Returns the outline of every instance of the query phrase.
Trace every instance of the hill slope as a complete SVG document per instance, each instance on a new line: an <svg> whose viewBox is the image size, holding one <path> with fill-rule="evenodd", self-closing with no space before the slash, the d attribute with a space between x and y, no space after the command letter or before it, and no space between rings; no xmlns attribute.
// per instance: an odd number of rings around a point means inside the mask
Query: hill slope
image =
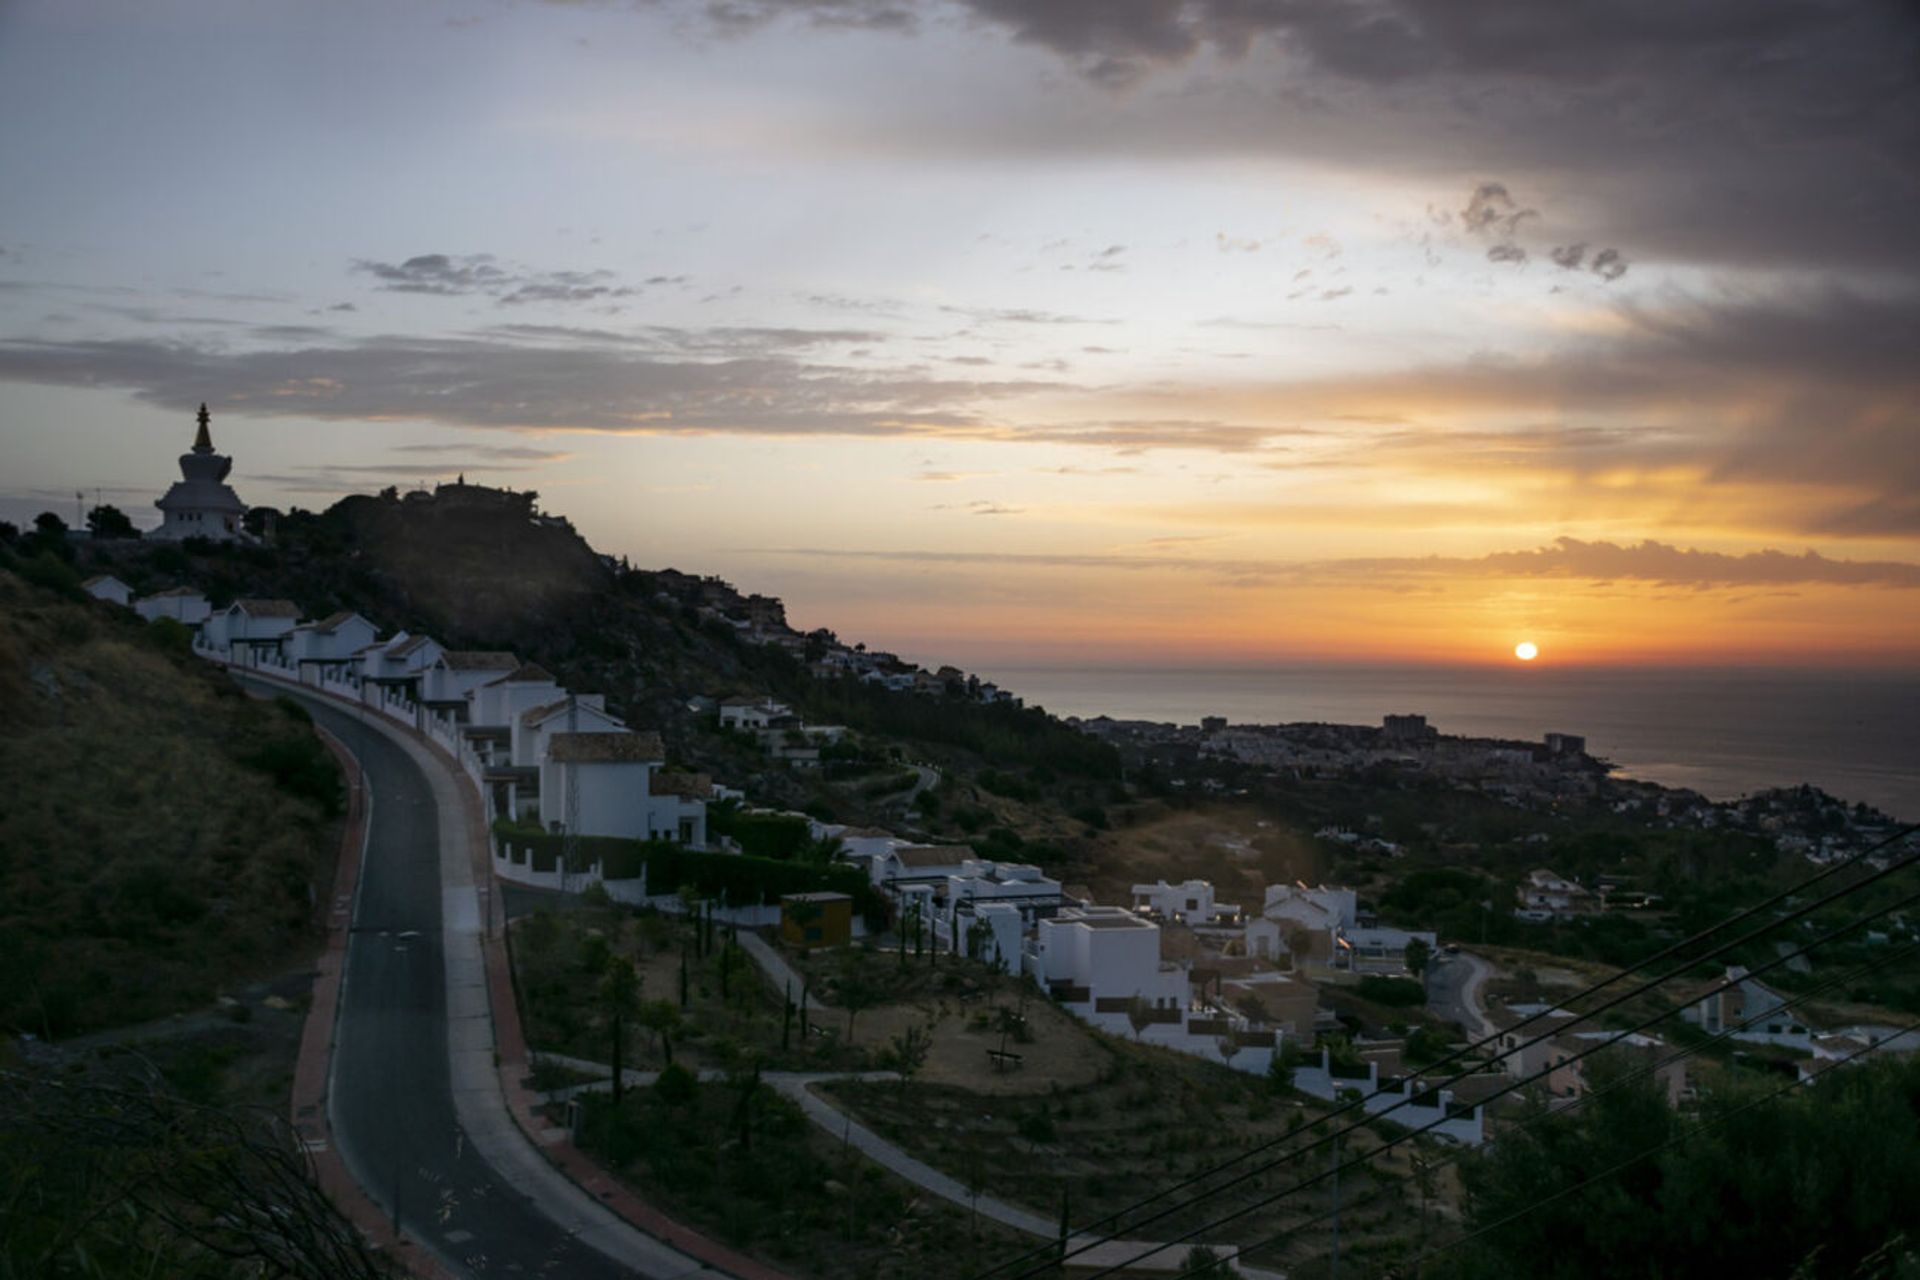
<svg viewBox="0 0 1920 1280"><path fill-rule="evenodd" d="M315 899L330 882L335 848L331 820L340 805L339 772L301 713L243 697L227 678L188 653L179 628L149 627L129 612L32 586L0 566L0 779L0 956L0 1027L52 1037L145 1019L206 1003L230 983L267 972L314 942Z"/></svg>

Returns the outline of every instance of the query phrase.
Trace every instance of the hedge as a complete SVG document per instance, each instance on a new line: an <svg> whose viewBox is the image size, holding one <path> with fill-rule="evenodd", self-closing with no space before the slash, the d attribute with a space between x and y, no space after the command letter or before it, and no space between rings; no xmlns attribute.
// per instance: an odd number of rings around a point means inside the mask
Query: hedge
<svg viewBox="0 0 1920 1280"><path fill-rule="evenodd" d="M853 866L807 864L762 857L701 851L665 841L579 836L571 870L584 873L597 863L605 880L631 880L645 875L651 894L673 893L688 885L703 897L723 899L728 905L775 904L785 894L828 891L848 893L865 920L875 924L885 919L885 904L864 873ZM527 850L532 870L550 872L558 865L565 837L501 820L494 824L495 835L507 846Z"/></svg>

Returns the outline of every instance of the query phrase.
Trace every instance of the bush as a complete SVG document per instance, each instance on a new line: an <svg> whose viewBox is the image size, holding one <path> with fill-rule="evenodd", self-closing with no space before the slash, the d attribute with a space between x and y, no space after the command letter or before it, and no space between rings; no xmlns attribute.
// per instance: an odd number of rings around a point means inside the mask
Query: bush
<svg viewBox="0 0 1920 1280"><path fill-rule="evenodd" d="M1369 975L1362 978L1355 989L1361 998L1375 1003L1396 1007L1410 1007L1423 1004L1426 998L1425 987L1420 983L1410 979Z"/></svg>

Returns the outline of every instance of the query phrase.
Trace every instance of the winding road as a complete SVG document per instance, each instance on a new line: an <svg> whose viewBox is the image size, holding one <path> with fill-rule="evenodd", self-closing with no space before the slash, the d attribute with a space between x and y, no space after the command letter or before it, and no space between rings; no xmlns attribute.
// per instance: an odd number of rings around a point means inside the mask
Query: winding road
<svg viewBox="0 0 1920 1280"><path fill-rule="evenodd" d="M365 855L356 898L328 1092L334 1143L359 1184L452 1272L468 1277L543 1276L606 1280L722 1274L638 1231L568 1181L512 1126L493 1076L491 1028L484 977L475 978L481 916L463 839L442 830L441 814L459 814L458 783L416 744L331 702L273 686L272 693L297 697L362 763L372 802Z"/></svg>

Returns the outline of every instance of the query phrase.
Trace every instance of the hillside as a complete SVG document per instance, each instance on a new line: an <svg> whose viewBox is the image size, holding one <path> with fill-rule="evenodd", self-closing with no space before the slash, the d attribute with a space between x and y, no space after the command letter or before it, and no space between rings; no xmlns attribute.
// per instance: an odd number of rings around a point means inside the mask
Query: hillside
<svg viewBox="0 0 1920 1280"><path fill-rule="evenodd" d="M660 730L675 764L712 773L756 798L856 824L881 824L945 839L969 839L1001 856L1023 855L1058 867L1073 864L1109 806L1127 801L1115 752L1036 709L982 704L965 696L894 693L848 679L816 679L800 654L778 646L750 644L714 614L713 599L740 600L725 584L669 570L637 570L594 551L563 518L541 514L529 495L462 485L427 494L348 497L321 513L293 512L278 518L267 541L255 546L89 541L78 548L84 572L113 571L142 593L185 582L202 588L218 605L239 596L284 596L312 617L352 608L385 627L427 632L453 648L507 648L553 671L569 687L599 692L633 725ZM820 771L802 774L770 762L756 746L716 730L711 718L688 709L690 697L765 693L785 701L812 722L847 725L855 744ZM929 763L941 771L942 784L909 813L904 805L905 761Z"/></svg>
<svg viewBox="0 0 1920 1280"><path fill-rule="evenodd" d="M0 1028L56 1039L205 1005L232 986L307 960L316 940L315 905L330 883L341 794L338 769L297 710L247 699L230 681L188 653L186 633L176 626L149 627L127 611L23 580L14 556L0 550L0 716L9 729L0 739L0 775L9 783L0 807L0 1016ZM31 568L36 576L58 583L44 563Z"/></svg>

